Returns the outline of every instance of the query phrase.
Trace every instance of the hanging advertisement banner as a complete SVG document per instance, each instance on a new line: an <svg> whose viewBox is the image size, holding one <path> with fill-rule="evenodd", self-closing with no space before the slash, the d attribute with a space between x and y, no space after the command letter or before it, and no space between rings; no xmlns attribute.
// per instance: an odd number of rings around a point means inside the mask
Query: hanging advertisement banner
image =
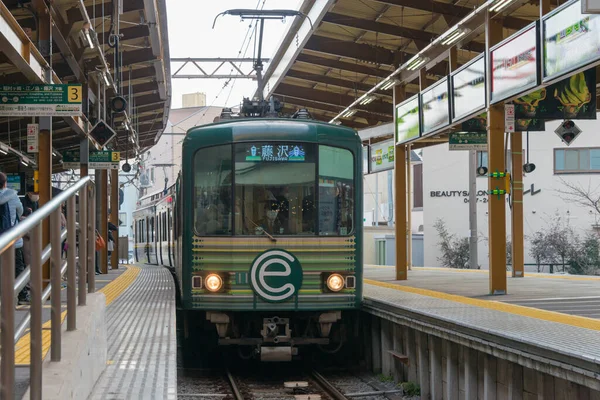
<svg viewBox="0 0 600 400"><path fill-rule="evenodd" d="M419 95L415 95L415 96L396 106L396 143L403 143L419 137L420 133Z"/></svg>
<svg viewBox="0 0 600 400"><path fill-rule="evenodd" d="M454 73L451 78L452 92L452 107L453 105L452 119L457 120L465 117L477 111L485 109L486 103L485 72L485 59L483 55L477 59L463 67Z"/></svg>
<svg viewBox="0 0 600 400"><path fill-rule="evenodd" d="M570 77L515 100L517 118L534 118L546 120L565 119L596 119L596 69L594 68L578 73Z"/></svg>
<svg viewBox="0 0 600 400"><path fill-rule="evenodd" d="M435 85L425 90L421 94L421 98L422 130L423 134L431 132L450 124L449 90L447 78L442 78Z"/></svg>
<svg viewBox="0 0 600 400"><path fill-rule="evenodd" d="M394 169L394 144L393 139L392 139L370 145L370 171L371 173L384 171Z"/></svg>
<svg viewBox="0 0 600 400"><path fill-rule="evenodd" d="M576 0L565 4L544 17L542 21L543 49L544 53L543 64L544 81L549 81L558 78L563 75L600 61L600 15L594 14L583 14L580 0Z"/></svg>
<svg viewBox="0 0 600 400"><path fill-rule="evenodd" d="M541 132L545 131L545 120L535 119L515 119L515 132L535 132L539 131ZM487 111L477 116L466 121L461 124L461 130L467 132L487 132Z"/></svg>
<svg viewBox="0 0 600 400"><path fill-rule="evenodd" d="M490 62L492 70L491 77L491 103L496 103L510 98L526 91L538 85L540 80L538 58L538 41L539 37L538 32L538 27L537 22L530 25L522 30L494 47L490 51Z"/></svg>

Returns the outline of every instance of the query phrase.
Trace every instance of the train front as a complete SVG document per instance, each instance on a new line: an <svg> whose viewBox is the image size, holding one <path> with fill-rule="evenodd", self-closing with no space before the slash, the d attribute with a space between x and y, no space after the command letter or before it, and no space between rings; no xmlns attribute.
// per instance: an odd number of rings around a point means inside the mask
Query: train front
<svg viewBox="0 0 600 400"><path fill-rule="evenodd" d="M190 161L183 170L183 221L182 296L185 310L200 310L200 317L216 328L219 345L237 345L246 356L258 356L265 361L291 360L301 345L317 345L336 350L347 338L347 325L360 305L362 297L362 205L359 199L362 193L361 148L356 132L331 125L294 121L239 121L199 128L189 134L184 145L184 160Z"/></svg>

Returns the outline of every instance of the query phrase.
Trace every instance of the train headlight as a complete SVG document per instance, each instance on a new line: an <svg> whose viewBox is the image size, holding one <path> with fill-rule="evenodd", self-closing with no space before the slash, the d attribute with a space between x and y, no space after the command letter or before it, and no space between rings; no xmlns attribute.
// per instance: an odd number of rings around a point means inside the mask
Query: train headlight
<svg viewBox="0 0 600 400"><path fill-rule="evenodd" d="M331 291L336 292L337 292L343 289L344 285L344 280L342 276L338 274L331 274L327 279L327 286Z"/></svg>
<svg viewBox="0 0 600 400"><path fill-rule="evenodd" d="M216 292L220 290L223 286L223 281L222 279L219 275L215 274L209 274L206 278L204 283L205 283L206 290L207 289L212 292Z"/></svg>

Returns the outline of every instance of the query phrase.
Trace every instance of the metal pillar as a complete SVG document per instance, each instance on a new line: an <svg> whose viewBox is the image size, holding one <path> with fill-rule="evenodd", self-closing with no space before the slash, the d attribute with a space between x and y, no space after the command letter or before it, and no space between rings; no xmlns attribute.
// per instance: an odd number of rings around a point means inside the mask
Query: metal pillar
<svg viewBox="0 0 600 400"><path fill-rule="evenodd" d="M97 189L100 193L100 205L98 225L98 229L106 245L100 252L100 269L104 275L108 273L108 252L107 248L108 244L108 192L108 170L100 170L100 180Z"/></svg>
<svg viewBox="0 0 600 400"><path fill-rule="evenodd" d="M0 398L5 399L14 399L15 372L14 366L15 360L15 347L14 339L12 334L15 330L15 299L14 294L15 272L15 248L13 244L0 255L0 273L2 278L0 281L0 331L12 333L0 335L0 369L2 372L0 375Z"/></svg>
<svg viewBox="0 0 600 400"><path fill-rule="evenodd" d="M414 190L412 182L411 154L412 150L412 145L406 145L406 174L407 180L406 186L407 188L406 193L407 215L406 231L407 239L407 269L412 270L412 202L413 194Z"/></svg>
<svg viewBox="0 0 600 400"><path fill-rule="evenodd" d="M95 282L96 260L95 240L96 238L96 199L97 187L92 186L87 188L87 194L88 198L87 203L88 237L88 247L87 252L88 258L87 262L88 282L88 293L95 293Z"/></svg>
<svg viewBox="0 0 600 400"><path fill-rule="evenodd" d="M119 195L118 191L119 187L119 170L113 169L111 172L111 185L110 206L111 212L110 216L110 220L117 228L119 225L118 219L119 209ZM118 231L112 234L114 239L114 248L111 257L111 269L118 269L119 256L118 249Z"/></svg>
<svg viewBox="0 0 600 400"><path fill-rule="evenodd" d="M67 331L74 331L76 328L76 266L76 248L74 245L76 241L76 196L71 196L67 201L67 240L70 245L71 243L71 251L68 251L67 258L68 258L67 265ZM83 280L83 275L80 279Z"/></svg>
<svg viewBox="0 0 600 400"><path fill-rule="evenodd" d="M90 249L90 245L88 241L94 244L95 240L95 235L89 231L89 225L91 225L91 219L89 215L89 199L88 195L89 191L89 185L79 192L79 224L80 228L79 233L79 277L83 277L78 282L78 306L86 305L86 279L82 279L86 276L89 285L89 279L88 268L90 268L90 258L94 258L94 252L95 246ZM80 179L88 176L89 148L89 140L86 138L80 142ZM87 85L86 87L84 99L87 99Z"/></svg>
<svg viewBox="0 0 600 400"><path fill-rule="evenodd" d="M512 181L513 179L512 192L511 223L512 235L512 277L524 277L524 232L523 221L524 217L523 202L523 175L522 132L513 132L511 136L512 172Z"/></svg>
<svg viewBox="0 0 600 400"><path fill-rule="evenodd" d="M30 285L31 301L30 312L31 316L30 329L30 399L37 399L41 400L42 396L42 349L43 345L42 340L42 267L41 263L42 245L42 225L38 224L32 231L30 235L31 249L31 272Z"/></svg>
<svg viewBox="0 0 600 400"><path fill-rule="evenodd" d="M488 202L489 248L489 294L506 294L507 290L506 265L506 201L505 196L489 195ZM488 107L488 169L490 173L488 180L488 190L504 187L503 181L491 177L492 172L505 172L504 143L504 104L500 103ZM503 31L502 22L497 20L489 20L489 11L486 15L486 50L502 40ZM487 71L491 71L489 57ZM490 81L488 78L488 85L491 85Z"/></svg>
<svg viewBox="0 0 600 400"><path fill-rule="evenodd" d="M61 232L61 221L60 216L61 210L57 209L50 215L51 243L51 284L52 282L51 294L51 361L61 361L61 283L62 279L61 272L62 263L61 252L61 242L60 238ZM76 247L69 242L69 253L76 251Z"/></svg>
<svg viewBox="0 0 600 400"><path fill-rule="evenodd" d="M477 187L476 180L477 158L477 151L472 149L469 153L469 220L470 232L469 251L470 255L469 260L469 269L478 269L478 243L477 220Z"/></svg>
<svg viewBox="0 0 600 400"><path fill-rule="evenodd" d="M396 273L396 280L407 280L407 239L406 235L407 213L407 206L405 193L407 188L406 181L406 146L395 144L394 167L395 191L394 211L395 219L396 255L395 265ZM395 85L393 91L394 105L402 102L406 97L405 87L400 85Z"/></svg>

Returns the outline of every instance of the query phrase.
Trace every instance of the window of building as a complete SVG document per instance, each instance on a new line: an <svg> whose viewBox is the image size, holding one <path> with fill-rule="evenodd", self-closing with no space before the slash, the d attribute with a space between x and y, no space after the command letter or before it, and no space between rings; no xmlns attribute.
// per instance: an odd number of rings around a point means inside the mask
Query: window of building
<svg viewBox="0 0 600 400"><path fill-rule="evenodd" d="M413 208L423 208L423 164L414 164L413 167Z"/></svg>
<svg viewBox="0 0 600 400"><path fill-rule="evenodd" d="M127 213L125 212L120 212L119 215L119 226L122 227L126 227L127 225Z"/></svg>
<svg viewBox="0 0 600 400"><path fill-rule="evenodd" d="M554 171L556 174L579 173L600 173L600 148L576 148L572 149L554 149Z"/></svg>
<svg viewBox="0 0 600 400"><path fill-rule="evenodd" d="M319 188L318 211L319 235L347 235L353 232L354 225L354 159L352 154L349 150L322 145L319 148Z"/></svg>

